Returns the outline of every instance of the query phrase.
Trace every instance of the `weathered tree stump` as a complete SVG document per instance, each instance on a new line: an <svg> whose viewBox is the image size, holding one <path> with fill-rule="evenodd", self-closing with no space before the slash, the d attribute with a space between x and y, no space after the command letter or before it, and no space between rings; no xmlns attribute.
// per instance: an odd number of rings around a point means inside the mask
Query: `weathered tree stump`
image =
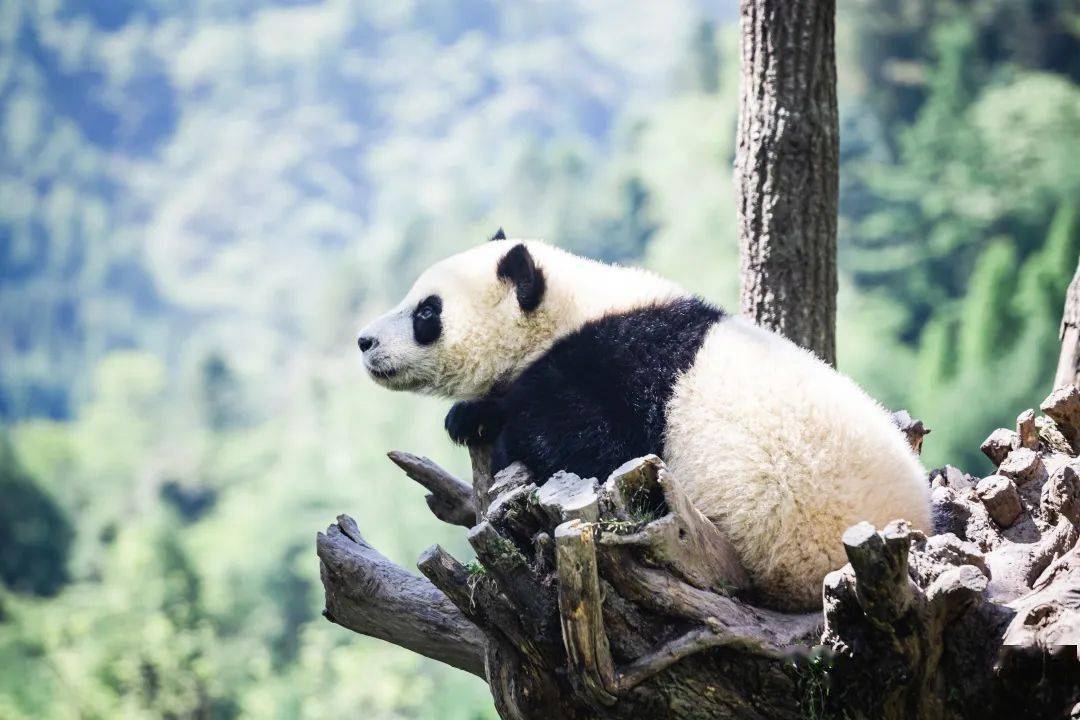
<svg viewBox="0 0 1080 720"><path fill-rule="evenodd" d="M560 472L541 485L517 464L491 478L483 450L473 450L473 489L425 459L394 452L390 458L432 493L427 502L438 518L465 526L477 560L465 566L437 545L424 552L418 564L422 578L397 567L366 544L351 519L343 517L318 539L328 618L356 632L382 638L485 678L503 718L1061 718L1080 711L1080 463L1070 442L1080 396L1072 389L1054 402L1051 419L1022 413L1017 430L997 430L983 447L1000 468L981 482L950 467L930 475L936 512L950 531L929 538L898 520L879 530L862 522L843 534L849 564L825 577L822 613L788 614L756 605L754 589L726 538L692 506L661 461L652 455L626 463L603 482Z"/></svg>

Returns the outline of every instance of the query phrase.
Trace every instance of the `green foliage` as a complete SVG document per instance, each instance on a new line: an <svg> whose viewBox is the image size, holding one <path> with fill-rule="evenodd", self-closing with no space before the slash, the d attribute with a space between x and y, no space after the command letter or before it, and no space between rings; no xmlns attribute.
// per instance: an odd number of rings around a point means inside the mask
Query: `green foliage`
<svg viewBox="0 0 1080 720"><path fill-rule="evenodd" d="M1069 159L1080 142L1080 92L1073 77L1052 71L1077 71L1067 58L1020 51L1021 38L988 54L988 43L1007 36L1025 4L1001 2L972 13L950 3L914 12L906 18L914 44L886 49L860 46L875 65L870 72L919 67L918 99L904 95L910 120L898 123L896 115L879 118L890 125L896 141L876 155L873 144L857 147L848 163L851 172L840 258L860 291L882 292L903 309L903 320L889 342L873 342L878 357L861 356L859 366L844 366L859 379L870 376L872 366L908 347L916 352L915 374L908 386L882 396L886 401L908 407L935 431L924 446L928 464L955 463L979 472L988 467L976 447L993 426L1010 425L1018 411L1036 404L1048 391L1057 350L1056 333L1065 291L1080 252L1076 199L1080 194L1079 167ZM859 327L840 343L861 343ZM980 392L979 387L995 387L995 393ZM892 151L896 161L881 163ZM1052 14L1033 23L1054 21ZM897 26L882 31L896 36ZM1008 46L1004 58L994 54Z"/></svg>
<svg viewBox="0 0 1080 720"><path fill-rule="evenodd" d="M70 521L52 497L19 468L7 442L0 436L0 498L4 499L0 507L0 582L15 591L39 595L54 595L68 579L67 563L73 532ZM0 623L4 619L0 610Z"/></svg>
<svg viewBox="0 0 1080 720"><path fill-rule="evenodd" d="M1006 239L1000 239L989 245L977 260L968 282L968 289L960 304L959 362L963 368L984 366L994 361L997 355L1010 348L1018 325L1011 315L1011 301L1015 294L1017 257L1015 247Z"/></svg>

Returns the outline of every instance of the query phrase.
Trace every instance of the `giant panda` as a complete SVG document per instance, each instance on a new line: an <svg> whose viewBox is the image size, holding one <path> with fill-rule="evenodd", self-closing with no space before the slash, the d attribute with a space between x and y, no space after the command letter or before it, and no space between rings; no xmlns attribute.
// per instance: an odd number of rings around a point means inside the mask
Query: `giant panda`
<svg viewBox="0 0 1080 720"><path fill-rule="evenodd" d="M446 428L453 441L492 443L494 470L520 460L541 480L561 469L602 480L628 459L650 454L661 456L695 505L728 536L758 591L771 605L791 609L819 607L823 576L845 563L842 531L863 519L879 527L898 517L929 531L931 514L925 471L885 411L851 380L785 338L736 317L650 272L588 260L536 240L508 240L501 230L493 240L438 262L423 273L400 304L362 329L358 342L368 374L386 388L442 395L457 400L446 417Z"/></svg>

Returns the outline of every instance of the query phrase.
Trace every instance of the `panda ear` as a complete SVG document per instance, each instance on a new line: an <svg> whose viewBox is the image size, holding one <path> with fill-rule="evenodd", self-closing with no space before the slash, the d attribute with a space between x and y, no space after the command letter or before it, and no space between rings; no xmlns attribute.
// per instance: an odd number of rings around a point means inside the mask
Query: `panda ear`
<svg viewBox="0 0 1080 720"><path fill-rule="evenodd" d="M525 244L519 243L509 250L500 260L497 266L497 276L500 280L510 282L515 286L518 303L523 312L528 313L536 309L542 300L546 286L544 274L541 268L537 267Z"/></svg>
<svg viewBox="0 0 1080 720"><path fill-rule="evenodd" d="M489 241L503 240L508 239L502 227L500 227L495 234L491 237Z"/></svg>

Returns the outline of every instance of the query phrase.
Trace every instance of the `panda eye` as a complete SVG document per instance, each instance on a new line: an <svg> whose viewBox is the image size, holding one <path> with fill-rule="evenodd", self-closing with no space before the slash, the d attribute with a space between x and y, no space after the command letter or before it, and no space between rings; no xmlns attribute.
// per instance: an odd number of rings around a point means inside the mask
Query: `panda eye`
<svg viewBox="0 0 1080 720"><path fill-rule="evenodd" d="M440 336L442 332L442 325L440 317L443 306L441 298L437 295L430 295L418 303L412 314L412 321L414 337L417 343L421 345L429 345L435 342Z"/></svg>

